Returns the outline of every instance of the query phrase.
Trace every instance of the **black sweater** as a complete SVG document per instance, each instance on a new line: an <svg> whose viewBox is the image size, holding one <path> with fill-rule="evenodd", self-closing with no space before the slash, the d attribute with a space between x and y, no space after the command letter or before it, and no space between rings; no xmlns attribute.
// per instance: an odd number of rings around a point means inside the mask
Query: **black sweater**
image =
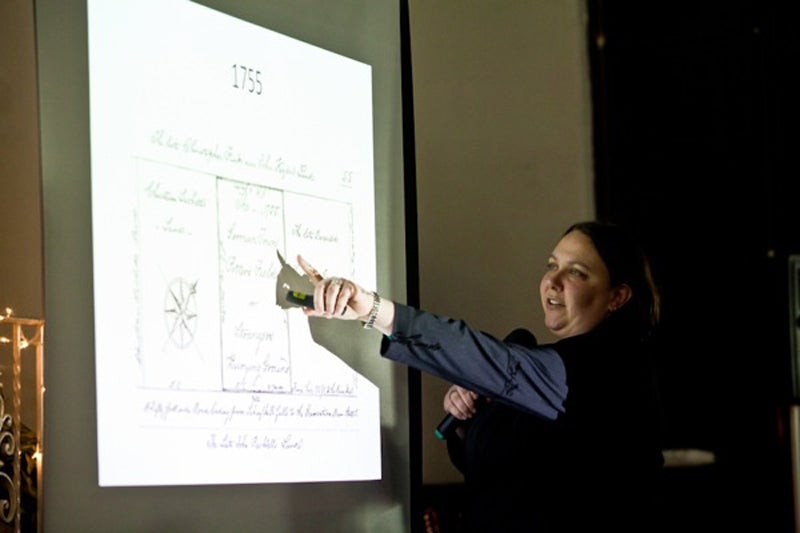
<svg viewBox="0 0 800 533"><path fill-rule="evenodd" d="M658 531L657 505L662 464L657 386L646 346L609 319L589 333L538 346L533 339L527 343L507 342L470 328L463 321L451 320L397 304L393 335L383 340L382 355L478 392L485 400L469 422L463 442L458 436L447 440L452 462L464 474L467 498L464 504L464 531L503 532Z"/></svg>

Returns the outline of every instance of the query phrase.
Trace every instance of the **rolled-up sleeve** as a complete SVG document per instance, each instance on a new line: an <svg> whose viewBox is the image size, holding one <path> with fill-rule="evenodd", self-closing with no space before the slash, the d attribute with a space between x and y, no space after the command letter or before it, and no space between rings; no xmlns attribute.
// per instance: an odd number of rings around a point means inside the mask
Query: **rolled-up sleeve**
<svg viewBox="0 0 800 533"><path fill-rule="evenodd" d="M550 419L555 419L563 412L567 391L566 371L564 363L556 350L550 345L523 344L504 341L486 333L471 328L463 321L439 316L396 303L393 335L384 337L380 351L384 357L428 373L486 396Z"/></svg>

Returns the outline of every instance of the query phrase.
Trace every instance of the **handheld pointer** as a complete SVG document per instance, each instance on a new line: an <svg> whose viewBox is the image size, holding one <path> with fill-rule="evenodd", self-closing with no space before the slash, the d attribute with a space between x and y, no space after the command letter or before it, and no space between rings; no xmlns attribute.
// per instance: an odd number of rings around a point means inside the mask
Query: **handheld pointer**
<svg viewBox="0 0 800 533"><path fill-rule="evenodd" d="M286 295L286 299L291 302L314 310L314 302L313 295L309 294L301 293L303 292L289 290ZM347 306L343 309L341 314L344 315L347 310Z"/></svg>
<svg viewBox="0 0 800 533"><path fill-rule="evenodd" d="M287 293L286 298L289 301L299 305L313 309L314 307L313 295L309 295L301 292L289 290Z"/></svg>

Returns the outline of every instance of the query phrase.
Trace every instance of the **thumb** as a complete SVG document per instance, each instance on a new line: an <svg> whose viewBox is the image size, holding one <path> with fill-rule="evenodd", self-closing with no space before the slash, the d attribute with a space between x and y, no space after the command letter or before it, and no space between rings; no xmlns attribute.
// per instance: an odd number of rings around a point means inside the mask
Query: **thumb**
<svg viewBox="0 0 800 533"><path fill-rule="evenodd" d="M312 283L316 285L318 283L323 280L322 275L312 266L308 262L304 260L302 256L298 255L297 258L299 265L309 278Z"/></svg>

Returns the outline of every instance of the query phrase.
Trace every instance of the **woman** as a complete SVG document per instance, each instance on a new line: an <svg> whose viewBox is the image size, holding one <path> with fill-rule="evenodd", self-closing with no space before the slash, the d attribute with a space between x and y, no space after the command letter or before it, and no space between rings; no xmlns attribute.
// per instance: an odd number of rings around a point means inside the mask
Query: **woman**
<svg viewBox="0 0 800 533"><path fill-rule="evenodd" d="M577 532L599 530L647 532L657 530L656 502L663 459L661 452L658 396L646 342L658 319L659 301L646 258L634 241L617 226L596 222L581 222L570 227L554 248L539 286L546 327L559 340L552 344L537 346L531 336L514 334L504 341L471 328L462 321L437 316L385 300L347 280L322 277L300 257L300 265L315 284L315 309L305 311L311 315L361 320L385 334L380 351L383 356L437 376L456 385L446 394L445 409L468 424L447 443L454 464L464 472L467 495L463 525L465 531L498 532Z"/></svg>

